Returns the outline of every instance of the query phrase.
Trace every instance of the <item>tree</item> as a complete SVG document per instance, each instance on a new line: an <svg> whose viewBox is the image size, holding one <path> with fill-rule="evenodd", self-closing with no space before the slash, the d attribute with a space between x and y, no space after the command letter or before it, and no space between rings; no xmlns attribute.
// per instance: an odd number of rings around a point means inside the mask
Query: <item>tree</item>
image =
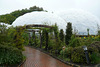
<svg viewBox="0 0 100 67"><path fill-rule="evenodd" d="M100 27L97 23L97 28L98 30L97 35L100 35Z"/></svg>
<svg viewBox="0 0 100 67"><path fill-rule="evenodd" d="M98 35L100 35L100 30L98 30Z"/></svg>
<svg viewBox="0 0 100 67"><path fill-rule="evenodd" d="M66 30L65 41L66 45L68 45L72 35L72 25L69 21L67 24Z"/></svg>
<svg viewBox="0 0 100 67"><path fill-rule="evenodd" d="M87 29L88 35L89 37L89 29Z"/></svg>
<svg viewBox="0 0 100 67"><path fill-rule="evenodd" d="M53 46L55 50L61 51L60 50L62 49L62 45L59 37L59 30L57 25L56 23L54 29L55 41L55 45Z"/></svg>
<svg viewBox="0 0 100 67"><path fill-rule="evenodd" d="M64 33L63 29L61 29L59 35L61 41L64 42Z"/></svg>
<svg viewBox="0 0 100 67"><path fill-rule="evenodd" d="M43 8L38 7L36 6L32 6L34 7L30 7L29 9L26 8L21 10L17 10L10 13L11 14L0 15L0 22L9 23L7 24L12 24L12 22L14 22L16 18L26 13L36 11L44 11Z"/></svg>
<svg viewBox="0 0 100 67"><path fill-rule="evenodd" d="M46 45L45 50L48 50L48 42L49 36L48 35L48 31L45 32L46 36Z"/></svg>
<svg viewBox="0 0 100 67"><path fill-rule="evenodd" d="M4 14L6 15L1 15L0 18L0 22L2 22L10 24L17 18L15 17L10 14Z"/></svg>

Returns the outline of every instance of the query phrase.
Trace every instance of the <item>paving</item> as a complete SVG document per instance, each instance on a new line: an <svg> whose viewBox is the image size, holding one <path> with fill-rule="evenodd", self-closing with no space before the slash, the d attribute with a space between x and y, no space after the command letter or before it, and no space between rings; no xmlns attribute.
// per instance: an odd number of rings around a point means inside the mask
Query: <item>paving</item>
<svg viewBox="0 0 100 67"><path fill-rule="evenodd" d="M25 62L22 66L23 67L72 67L68 65L67 65L56 59L40 51L30 47L25 47L25 51L23 52L26 57L26 61Z"/></svg>

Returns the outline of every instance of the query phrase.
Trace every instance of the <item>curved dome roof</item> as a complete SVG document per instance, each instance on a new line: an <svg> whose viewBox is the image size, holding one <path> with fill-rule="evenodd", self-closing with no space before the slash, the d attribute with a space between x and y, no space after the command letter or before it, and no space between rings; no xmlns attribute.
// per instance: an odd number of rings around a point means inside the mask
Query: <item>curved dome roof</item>
<svg viewBox="0 0 100 67"><path fill-rule="evenodd" d="M95 16L88 12L81 10L72 9L58 13L59 16L65 20L65 21L70 22L72 23L73 29L77 29L79 34L87 34L87 29L89 29L90 34L97 34L97 24L100 25L100 20Z"/></svg>
<svg viewBox="0 0 100 67"><path fill-rule="evenodd" d="M46 25L55 25L55 23L56 23L59 29L64 29L65 30L67 23L60 17L52 13L44 12L30 12L32 13L27 13L17 18L12 24L14 26L22 26L32 24L39 24L43 25L41 24ZM62 28L62 26L63 26L63 27Z"/></svg>
<svg viewBox="0 0 100 67"><path fill-rule="evenodd" d="M72 24L73 30L75 33L75 30L78 30L78 34L87 34L87 29L89 29L90 34L97 34L97 24L100 25L100 20L96 17L90 13L82 10L78 10L73 9L65 11L64 11L57 14L45 12L35 12L27 13L17 18L12 24L14 26L22 26L32 24L39 24L43 25L41 24L46 25L55 25L56 22L57 24L59 29L63 29L65 31L67 24L66 22L71 22Z"/></svg>

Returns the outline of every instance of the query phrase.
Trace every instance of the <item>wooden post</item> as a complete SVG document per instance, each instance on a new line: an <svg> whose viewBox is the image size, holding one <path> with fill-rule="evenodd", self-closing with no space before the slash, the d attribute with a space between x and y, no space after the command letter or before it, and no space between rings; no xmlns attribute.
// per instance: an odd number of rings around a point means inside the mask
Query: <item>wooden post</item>
<svg viewBox="0 0 100 67"><path fill-rule="evenodd" d="M45 50L49 49L48 48L48 32L46 30L46 45Z"/></svg>
<svg viewBox="0 0 100 67"><path fill-rule="evenodd" d="M40 32L40 49L42 46L42 41L41 34L41 30Z"/></svg>
<svg viewBox="0 0 100 67"><path fill-rule="evenodd" d="M34 33L34 43L36 46L36 41L35 30Z"/></svg>
<svg viewBox="0 0 100 67"><path fill-rule="evenodd" d="M31 40L30 33L28 33L29 35L29 46L31 44L30 41Z"/></svg>

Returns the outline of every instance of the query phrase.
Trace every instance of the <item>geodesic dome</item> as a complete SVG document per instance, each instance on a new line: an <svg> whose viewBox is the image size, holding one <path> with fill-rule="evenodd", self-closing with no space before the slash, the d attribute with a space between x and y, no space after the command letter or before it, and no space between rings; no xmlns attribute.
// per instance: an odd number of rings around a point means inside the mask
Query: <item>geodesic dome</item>
<svg viewBox="0 0 100 67"><path fill-rule="evenodd" d="M88 12L81 10L77 10L73 9L75 10L69 10L61 12L57 14L45 12L35 12L27 13L17 18L12 24L14 26L22 26L32 24L37 24L41 25L39 24L44 25L55 25L55 23L56 23L59 29L63 29L65 31L67 24L67 22L71 22L72 23L73 31L78 33L79 34L83 35L83 34L87 35L87 29L89 29L90 34L97 34L97 29L98 31L97 26L97 25L100 26L100 20L96 17Z"/></svg>
<svg viewBox="0 0 100 67"><path fill-rule="evenodd" d="M30 12L32 13L27 13L17 18L12 24L14 26L21 26L33 24L37 24L41 25L39 24L43 25L47 25L52 26L50 25L55 25L55 23L56 23L59 29L65 29L67 24L62 18L52 13L44 12Z"/></svg>
<svg viewBox="0 0 100 67"><path fill-rule="evenodd" d="M68 10L58 13L59 16L65 20L65 21L70 22L72 23L73 31L74 29L78 30L78 34L87 34L87 29L89 29L90 34L97 34L97 29L98 31L97 27L98 29L97 25L100 26L100 21L97 17L86 11L73 9L69 9L71 10Z"/></svg>

